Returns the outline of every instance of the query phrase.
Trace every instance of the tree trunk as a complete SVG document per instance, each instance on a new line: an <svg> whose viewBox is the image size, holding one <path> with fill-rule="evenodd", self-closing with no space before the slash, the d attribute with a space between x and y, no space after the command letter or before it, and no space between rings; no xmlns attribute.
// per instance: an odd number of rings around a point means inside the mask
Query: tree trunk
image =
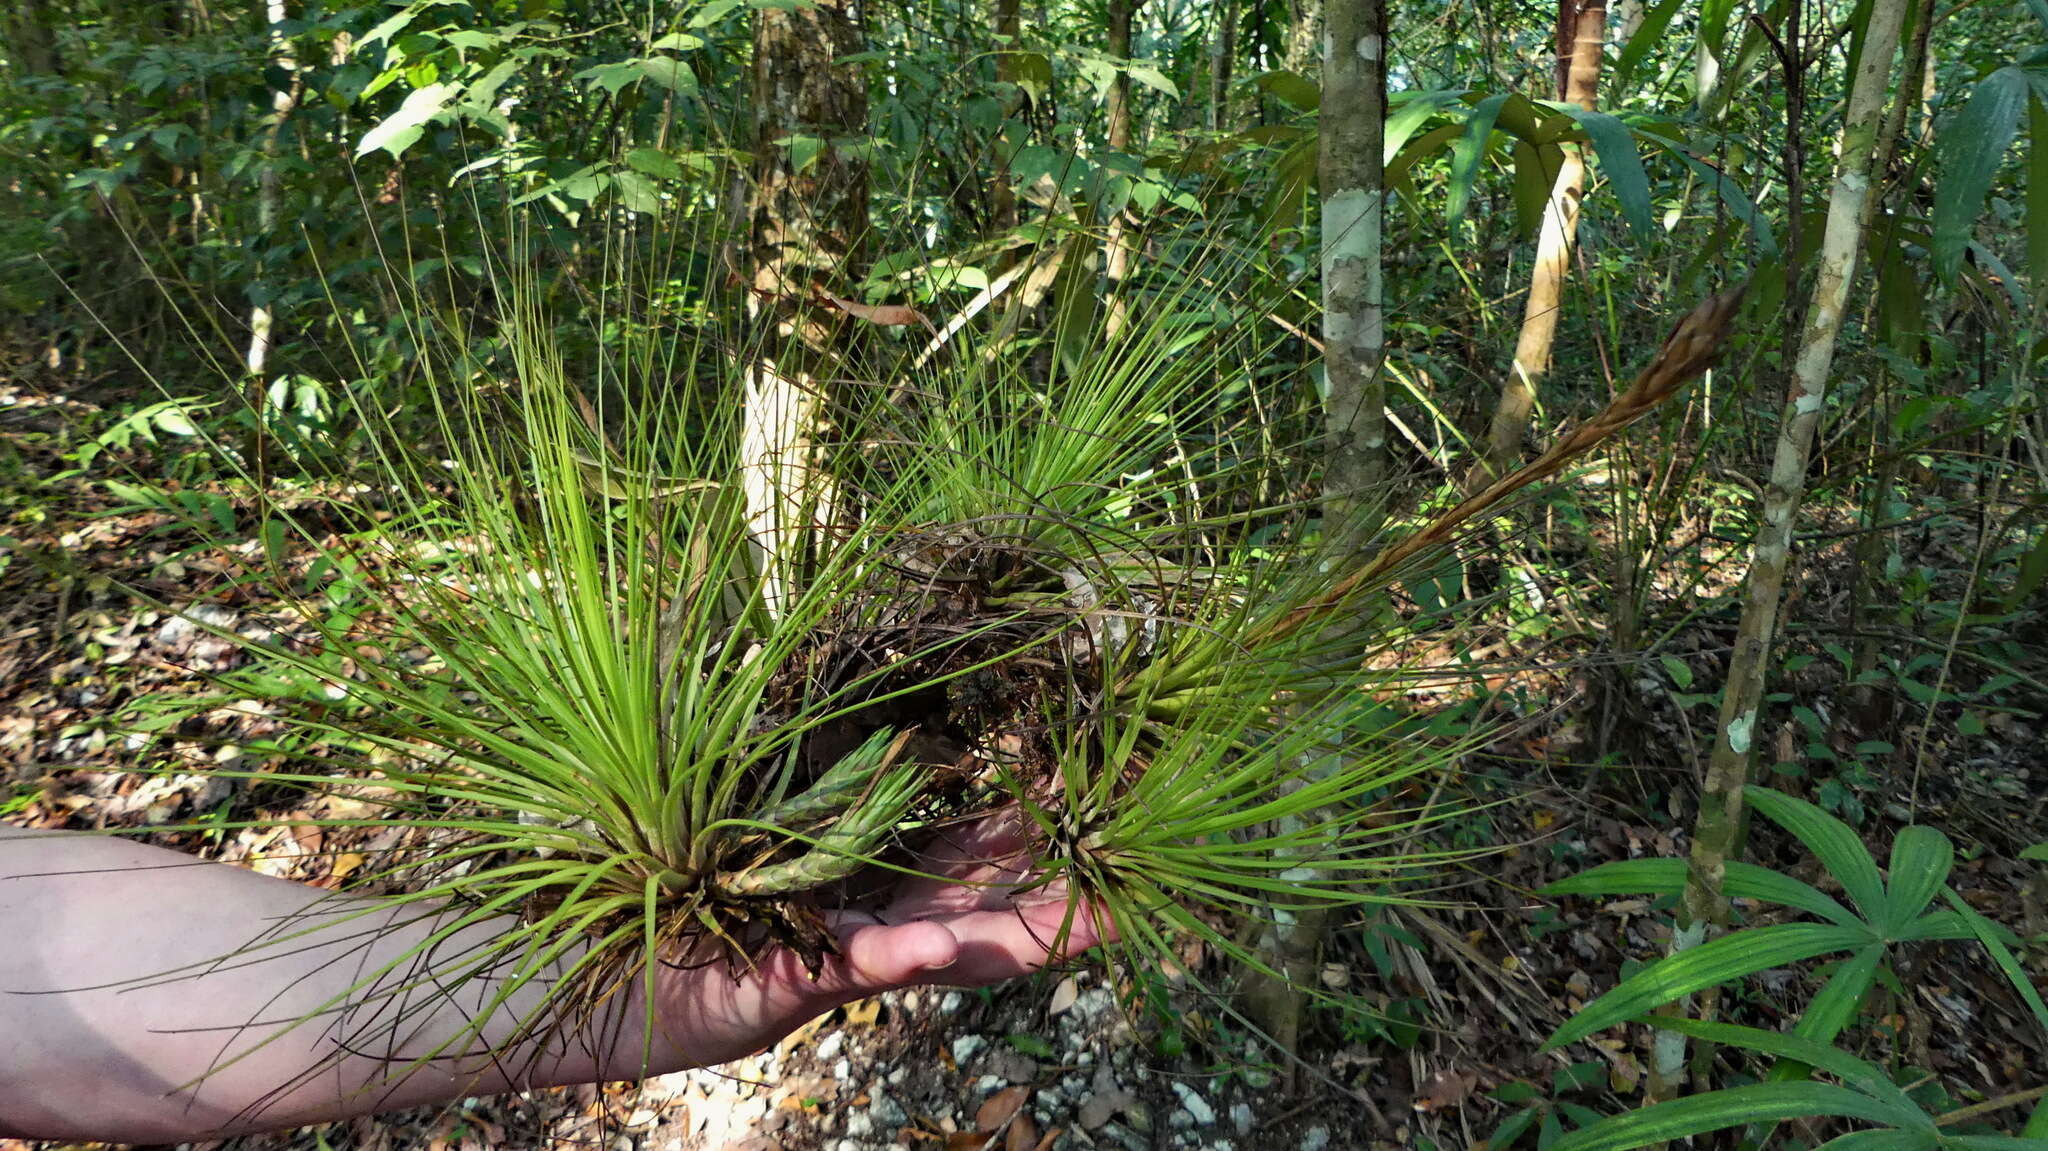
<svg viewBox="0 0 2048 1151"><path fill-rule="evenodd" d="M1383 376L1384 312L1382 265L1383 153L1386 73L1386 0L1333 0L1327 8L1323 49L1321 134L1319 152L1324 361L1327 382L1324 493L1324 534L1347 549L1363 543L1379 525L1387 466ZM1317 955L1329 914L1321 908L1299 910L1275 925L1264 945L1274 967L1285 979L1255 975L1246 987L1246 1009L1276 1045L1290 1053L1298 1047L1304 999L1301 989L1315 978Z"/></svg>
<svg viewBox="0 0 2048 1151"><path fill-rule="evenodd" d="M272 66L287 78L284 86L272 92L270 118L263 132L262 157L257 193L257 228L263 248L270 249L277 226L281 202L281 175L278 158L282 129L295 108L301 83L289 40L280 29L286 17L284 0L266 0L265 8ZM267 441L263 429L268 400L265 382L274 335L274 315L267 297L251 305L250 340L245 356L246 385L252 416L246 447L250 465L259 477L265 472L264 452ZM267 266L256 282L265 286L274 282Z"/></svg>
<svg viewBox="0 0 2048 1151"><path fill-rule="evenodd" d="M1511 471L1521 451L1524 433L1534 408L1538 387L1550 364L1570 252L1576 236L1585 179L1583 146L1567 145L1543 215L1524 316L1509 377L1503 387L1490 430L1486 463L1495 476ZM1564 75L1562 98L1587 110L1595 109L1607 0L1560 0L1560 68ZM1571 42L1568 55L1561 46L1568 28Z"/></svg>
<svg viewBox="0 0 2048 1151"><path fill-rule="evenodd" d="M755 349L746 368L741 460L748 524L758 549L765 606L779 612L800 585L818 526L831 521L834 494L818 465L817 452L825 408L822 381L843 327L836 316L810 306L813 285L838 285L855 276L867 223L868 165L838 146L836 140L864 132L868 110L866 77L833 61L864 47L846 0L821 0L811 5L757 9L754 28L755 159L751 230L753 265L749 310L757 325Z"/></svg>
<svg viewBox="0 0 2048 1151"><path fill-rule="evenodd" d="M1016 86L1022 75L1016 56L1020 49L1021 25L1019 0L996 0L996 32L1002 43L996 59L997 79L1005 85ZM1019 222L1016 194L1007 171L997 173L992 198L991 233L1000 235L1014 230ZM1016 117L1028 111L1027 97L1018 93L1015 106L1007 107L1003 132L1007 136Z"/></svg>
<svg viewBox="0 0 2048 1151"><path fill-rule="evenodd" d="M1727 862L1736 851L1753 748L1762 740L1761 707L1797 513L1802 499L1811 443L1824 408L1832 358L1871 205L1871 164L1883 126L1884 101L1908 0L1873 0L1862 50L1848 100L1817 271L1798 348L1745 589L1745 597L1695 828L1674 951L1702 944L1710 929L1727 922L1728 907L1723 888ZM1660 1072L1675 1077L1682 1074L1684 1045L1660 1040L1655 1058Z"/></svg>
<svg viewBox="0 0 2048 1151"><path fill-rule="evenodd" d="M1209 98L1207 112L1207 128L1216 131L1226 131L1230 124L1230 89L1236 49L1235 42L1238 18L1236 0L1217 0L1210 49Z"/></svg>
<svg viewBox="0 0 2048 1151"><path fill-rule="evenodd" d="M1348 0L1329 6L1325 33L1319 174L1322 203L1321 265L1327 398L1324 491L1325 532L1363 538L1375 528L1387 467L1384 375L1384 297L1381 258L1382 240L1386 14L1385 0Z"/></svg>
<svg viewBox="0 0 2048 1151"><path fill-rule="evenodd" d="M1128 275L1133 254L1123 213L1120 209L1108 221L1105 248L1107 287L1106 333L1112 339L1120 334L1127 321L1127 306L1122 294L1122 286ZM1108 150L1128 154L1133 140L1134 126L1131 105L1131 81L1127 71L1120 66L1112 81L1106 104ZM1133 18L1142 0L1108 0L1106 52L1120 63L1131 58Z"/></svg>

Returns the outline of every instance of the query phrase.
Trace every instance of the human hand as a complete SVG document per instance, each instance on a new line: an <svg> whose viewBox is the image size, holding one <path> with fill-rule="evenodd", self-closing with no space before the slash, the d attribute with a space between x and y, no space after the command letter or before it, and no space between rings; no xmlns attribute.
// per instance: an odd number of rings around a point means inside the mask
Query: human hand
<svg viewBox="0 0 2048 1151"><path fill-rule="evenodd" d="M1073 896L1062 882L1033 885L1015 816L993 816L943 837L921 860L931 875L905 878L887 891L877 911L841 911L830 918L840 948L813 977L797 954L781 947L759 960L755 968L736 980L723 963L662 973L656 992L657 1064L681 1067L725 1062L761 1050L813 1018L842 1005L886 991L921 985L983 986L1028 973L1075 956L1114 938L1098 908Z"/></svg>

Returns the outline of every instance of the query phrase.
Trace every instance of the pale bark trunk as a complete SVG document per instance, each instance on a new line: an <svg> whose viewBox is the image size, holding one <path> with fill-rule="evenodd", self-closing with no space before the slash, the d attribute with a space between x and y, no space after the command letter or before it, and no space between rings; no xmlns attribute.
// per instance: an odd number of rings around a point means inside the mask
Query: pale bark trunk
<svg viewBox="0 0 2048 1151"><path fill-rule="evenodd" d="M267 0L264 11L268 23L272 65L289 78L285 87L272 93L270 119L264 131L257 201L257 229L267 247L277 227L281 200L281 175L278 159L282 129L296 106L301 82L288 39L278 29L286 17L284 0ZM248 464L260 482L267 472L265 419L268 413L268 394L265 379L275 336L275 316L267 300L252 304L249 323L250 337L245 356L245 385L252 418L243 445Z"/></svg>
<svg viewBox="0 0 2048 1151"><path fill-rule="evenodd" d="M1322 201L1321 271L1327 395L1324 497L1326 534L1370 535L1387 469L1384 374L1384 290L1381 259L1383 212L1383 114L1385 94L1385 0L1352 0L1328 8L1324 47L1319 173Z"/></svg>
<svg viewBox="0 0 2048 1151"><path fill-rule="evenodd" d="M758 9L754 19L755 158L751 232L754 252L749 308L759 325L758 345L745 369L740 468L749 529L757 546L766 610L780 612L798 591L821 527L831 522L835 494L816 457L825 408L824 383L841 324L810 305L813 286L835 286L855 276L867 220L868 166L838 149L831 141L864 131L867 112L866 79L854 68L833 65L836 58L862 50L862 39L844 0L823 0L803 7ZM818 140L818 153L800 171L787 138Z"/></svg>
<svg viewBox="0 0 2048 1151"><path fill-rule="evenodd" d="M272 65L290 78L285 88L272 92L271 118L264 132L257 202L257 226L267 244L277 224L281 197L281 175L277 160L282 128L296 105L298 86L297 69L288 40L276 30L286 18L284 0L267 0L265 11L270 33ZM253 305L250 320L250 341L245 356L245 367L260 406L263 393L261 379L266 371L273 338L274 316L268 304Z"/></svg>
<svg viewBox="0 0 2048 1151"><path fill-rule="evenodd" d="M1543 215L1522 325L1508 379L1504 384L1489 433L1486 463L1495 476L1511 470L1521 451L1525 430L1533 411L1538 390L1550 364L1572 244L1576 237L1585 178L1583 146L1563 147L1563 158ZM1566 100L1588 110L1595 108L1607 0L1566 1L1572 34L1572 47L1563 95Z"/></svg>
<svg viewBox="0 0 2048 1151"><path fill-rule="evenodd" d="M1326 12L1323 52L1319 181L1322 204L1321 268L1324 311L1324 363L1327 382L1323 532L1347 549L1359 546L1378 527L1386 470L1386 426L1384 396L1384 300L1382 262L1383 154L1386 71L1386 0L1333 0ZM1304 909L1275 924L1262 943L1281 979L1255 975L1246 985L1246 1008L1277 1046L1291 1053L1299 1045L1304 987L1315 977L1317 952L1328 923L1324 909Z"/></svg>
<svg viewBox="0 0 2048 1151"><path fill-rule="evenodd" d="M1105 255L1107 286L1106 333L1112 339L1120 335L1127 322L1127 305L1121 289L1128 276L1133 254L1123 211L1117 211L1108 222ZM1128 153L1134 137L1130 76L1120 68L1112 81L1107 100L1107 146L1111 152ZM1106 52L1120 61L1128 60L1131 54L1134 16L1141 0L1108 0Z"/></svg>
<svg viewBox="0 0 2048 1151"><path fill-rule="evenodd" d="M1812 439L1824 409L1830 367L1871 206L1871 165L1882 129L1885 97L1908 0L1873 0L1860 61L1852 81L1817 271L1795 360L1789 400L1784 409L1745 590L1745 598L1697 816L1674 951L1697 947L1729 914L1724 888L1726 865L1735 852L1744 812L1744 794L1754 748L1763 738L1760 714L1797 513L1802 499ZM1657 1072L1673 1078L1682 1076L1684 1043L1665 1041L1656 1051Z"/></svg>

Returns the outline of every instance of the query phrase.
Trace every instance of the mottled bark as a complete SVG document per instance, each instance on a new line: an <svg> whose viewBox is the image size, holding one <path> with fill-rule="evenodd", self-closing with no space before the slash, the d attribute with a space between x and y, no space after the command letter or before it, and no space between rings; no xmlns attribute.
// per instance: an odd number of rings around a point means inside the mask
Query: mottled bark
<svg viewBox="0 0 2048 1151"><path fill-rule="evenodd" d="M296 106L299 87L297 67L289 42L278 30L287 16L283 0L267 0L264 10L270 33L272 67L290 78L285 87L272 92L270 119L263 129L262 162L258 177L257 228L264 244L268 244L277 225L281 196L281 175L277 159L283 126ZM265 373L273 340L274 316L266 302L251 306L250 341L245 357L245 366L260 409L263 394L261 378Z"/></svg>
<svg viewBox="0 0 2048 1151"><path fill-rule="evenodd" d="M1384 292L1381 257L1382 247L1386 0L1348 0L1328 8L1324 47L1319 178L1322 200L1321 251L1326 417L1324 500L1326 532L1363 536L1372 530L1387 468L1384 375Z"/></svg>
<svg viewBox="0 0 2048 1151"><path fill-rule="evenodd" d="M1751 760L1763 734L1760 715L1781 598L1813 438L1824 409L1832 359L1871 206L1871 165L1883 123L1884 100L1908 0L1873 0L1858 68L1852 80L1817 270L1794 363L1792 387L1783 413L1745 590L1745 596L1694 831L1674 950L1684 950L1702 943L1711 929L1727 922L1728 906L1724 891L1725 869L1738 841ZM1655 1054L1659 1072L1674 1076L1683 1064L1683 1043L1664 1041Z"/></svg>
<svg viewBox="0 0 2048 1151"><path fill-rule="evenodd" d="M1350 546L1369 537L1378 524L1386 470L1386 428L1382 366L1384 351L1384 301L1382 267L1383 152L1386 73L1386 0L1333 0L1327 8L1323 48L1319 156L1324 357L1327 384L1324 493L1325 534ZM1276 923L1262 944L1281 980L1258 975L1247 982L1246 1010L1278 1047L1291 1052L1298 1046L1305 988L1315 977L1318 950L1327 927L1326 910L1302 909Z"/></svg>
<svg viewBox="0 0 2048 1151"><path fill-rule="evenodd" d="M819 525L830 521L834 494L817 462L817 449L825 405L821 382L842 326L837 315L810 306L812 287L837 286L856 275L867 222L868 167L837 142L865 131L867 82L856 68L833 62L864 47L847 0L819 0L814 5L756 10L753 49L755 162L751 210L752 267L749 309L759 325L756 353L746 367L741 461L749 527L759 550L767 606L776 611L798 587Z"/></svg>
<svg viewBox="0 0 2048 1151"><path fill-rule="evenodd" d="M1576 236L1585 179L1583 146L1567 145L1542 218L1522 324L1508 378L1504 383L1488 436L1487 465L1494 476L1511 471L1520 451L1540 384L1550 365L1571 248ZM1572 45L1562 98L1587 110L1595 109L1607 0L1562 0L1560 18L1571 30Z"/></svg>

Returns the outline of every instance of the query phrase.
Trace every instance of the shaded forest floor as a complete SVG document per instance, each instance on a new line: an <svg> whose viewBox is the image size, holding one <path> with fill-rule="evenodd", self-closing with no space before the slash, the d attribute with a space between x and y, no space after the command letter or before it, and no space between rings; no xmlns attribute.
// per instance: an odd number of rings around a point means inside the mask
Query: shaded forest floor
<svg viewBox="0 0 2048 1151"><path fill-rule="evenodd" d="M1173 972L1121 973L1165 985L1175 1011L1134 1019L1117 1007L1110 975L1062 971L991 991L897 994L842 1010L739 1065L647 1082L542 1092L234 1142L236 1148L420 1148L436 1151L573 1145L620 1151L918 1148L1153 1148L1479 1147L1511 1114L1537 1109L1520 1145L1534 1146L1544 1124L1639 1104L1649 1032L1630 1028L1549 1056L1535 1051L1563 1018L1665 948L1670 916L1652 899L1546 901L1535 889L1602 861L1683 854L1699 764L1736 615L1725 568L1714 606L1685 617L1663 645L1693 682L1674 692L1667 661L1601 659L1591 637L1542 649L1497 636L1488 702L1458 704L1497 738L1466 759L1445 798L1477 802L1443 829L1443 846L1498 848L1448 871L1431 907L1388 908L1335 929L1320 978L1381 1016L1314 1015L1306 1066L1289 1076L1256 1066L1257 1048L1238 1022ZM106 421L91 404L0 375L0 806L0 818L19 826L89 828L337 814L346 800L178 773L180 760L260 764L305 754L276 723L225 712L161 741L136 738L118 717L136 699L189 690L236 660L233 645L136 599L127 588L180 610L205 599L208 623L250 635L293 628L281 606L210 594L233 576L239 556L178 537L170 516L129 505L93 477L50 478L71 467L62 453ZM1765 759L1804 766L1772 781L1851 814L1880 860L1898 826L1914 818L1945 830L1961 849L1952 883L1976 909L2030 938L2032 973L2048 972L2048 879L2016 853L2048 837L2048 755L2039 736L2048 702L2028 668L1965 733L1958 708L1853 694L1833 660L1817 656L1785 673ZM1893 1066L1918 1095L1955 1106L2037 1086L2048 1048L2025 1009L1973 944L1914 947L1854 1031L1860 1055ZM315 885L335 886L398 833L373 827L349 833L269 826L154 837L167 846ZM1792 649L1851 642L1841 621L1856 558L1846 535L1804 555ZM1819 986L1821 970L1766 972L1722 1000L1739 1021L1774 1029ZM1832 881L1772 828L1756 827L1749 857L1828 888ZM1911 541L1937 569L1969 568L1968 516ZM1958 699L1984 687L1995 672L1955 658L1942 669ZM1452 694L1418 696L1418 707L1451 707ZM167 470L171 459L134 457L135 468Z"/></svg>

